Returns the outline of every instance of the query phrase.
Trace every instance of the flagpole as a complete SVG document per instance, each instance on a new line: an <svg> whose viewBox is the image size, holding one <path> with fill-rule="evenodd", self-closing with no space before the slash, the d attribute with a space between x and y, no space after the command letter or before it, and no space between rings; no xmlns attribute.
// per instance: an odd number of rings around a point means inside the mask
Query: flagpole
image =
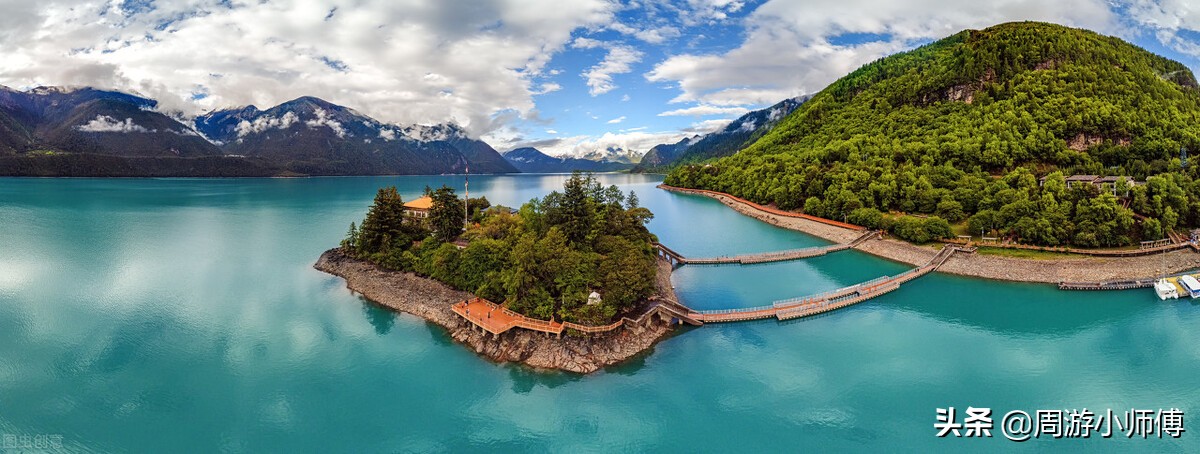
<svg viewBox="0 0 1200 454"><path fill-rule="evenodd" d="M466 173L464 185L465 192L464 203L464 232L469 224L469 163L466 166Z"/></svg>

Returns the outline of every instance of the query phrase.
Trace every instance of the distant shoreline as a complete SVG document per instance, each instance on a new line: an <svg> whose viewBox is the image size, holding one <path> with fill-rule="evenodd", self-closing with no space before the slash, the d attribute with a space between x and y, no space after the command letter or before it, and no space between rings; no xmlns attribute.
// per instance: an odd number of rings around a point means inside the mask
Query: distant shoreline
<svg viewBox="0 0 1200 454"><path fill-rule="evenodd" d="M1061 282L1091 282L1138 279L1200 268L1200 254L1185 249L1168 253L1134 257L1091 257L1052 259L1031 259L973 254L955 254L938 271L956 275L1006 281L1057 284ZM658 187L664 190L714 198L738 212L776 226L809 234L836 243L848 243L861 233L798 217L785 217L758 209L740 199L724 193L709 194L663 184ZM917 245L894 239L871 239L857 247L860 251L886 259L915 266L925 263L937 253L937 249Z"/></svg>

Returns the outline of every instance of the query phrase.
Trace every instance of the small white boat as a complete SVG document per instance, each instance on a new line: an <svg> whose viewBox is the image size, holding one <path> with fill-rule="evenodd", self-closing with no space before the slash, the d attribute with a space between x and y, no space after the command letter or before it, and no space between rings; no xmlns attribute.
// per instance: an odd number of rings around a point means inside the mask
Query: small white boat
<svg viewBox="0 0 1200 454"><path fill-rule="evenodd" d="M1187 292L1191 298L1195 298L1200 297L1200 282L1194 277L1190 275L1184 275L1180 277L1179 281Z"/></svg>
<svg viewBox="0 0 1200 454"><path fill-rule="evenodd" d="M1156 293L1160 300L1177 299L1179 296L1177 288L1174 284L1164 279L1160 279L1155 282L1154 287Z"/></svg>

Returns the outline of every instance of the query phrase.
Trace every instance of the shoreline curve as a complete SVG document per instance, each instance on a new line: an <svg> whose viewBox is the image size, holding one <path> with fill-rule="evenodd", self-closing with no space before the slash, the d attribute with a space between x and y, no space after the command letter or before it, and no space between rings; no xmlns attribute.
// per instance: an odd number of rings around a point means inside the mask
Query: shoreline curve
<svg viewBox="0 0 1200 454"><path fill-rule="evenodd" d="M1187 249L1160 254L1132 257L1090 257L1054 259L1030 259L974 254L955 254L937 271L963 276L1006 281L1053 284L1064 282L1080 282L1130 280L1175 273L1200 268L1200 255ZM668 191L712 198L742 214L779 227L812 235L836 243L849 243L862 232L808 219L798 214L786 216L762 209L751 202L725 193L676 187L660 183L659 188ZM915 266L928 262L939 250L889 238L868 240L854 249L882 258Z"/></svg>

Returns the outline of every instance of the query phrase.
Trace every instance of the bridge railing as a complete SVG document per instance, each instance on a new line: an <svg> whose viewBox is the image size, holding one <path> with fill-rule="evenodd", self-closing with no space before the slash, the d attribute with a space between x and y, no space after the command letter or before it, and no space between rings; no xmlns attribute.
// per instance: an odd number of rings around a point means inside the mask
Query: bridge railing
<svg viewBox="0 0 1200 454"><path fill-rule="evenodd" d="M564 327L587 333L598 333L611 331L620 327L626 322L622 319L609 325L599 326L594 326L582 325L570 322L563 322Z"/></svg>
<svg viewBox="0 0 1200 454"><path fill-rule="evenodd" d="M723 309L709 310L698 310L695 312L706 315L714 315L738 313L749 312L757 312L757 311L774 309L774 305L769 305L767 306L763 306L744 308Z"/></svg>

